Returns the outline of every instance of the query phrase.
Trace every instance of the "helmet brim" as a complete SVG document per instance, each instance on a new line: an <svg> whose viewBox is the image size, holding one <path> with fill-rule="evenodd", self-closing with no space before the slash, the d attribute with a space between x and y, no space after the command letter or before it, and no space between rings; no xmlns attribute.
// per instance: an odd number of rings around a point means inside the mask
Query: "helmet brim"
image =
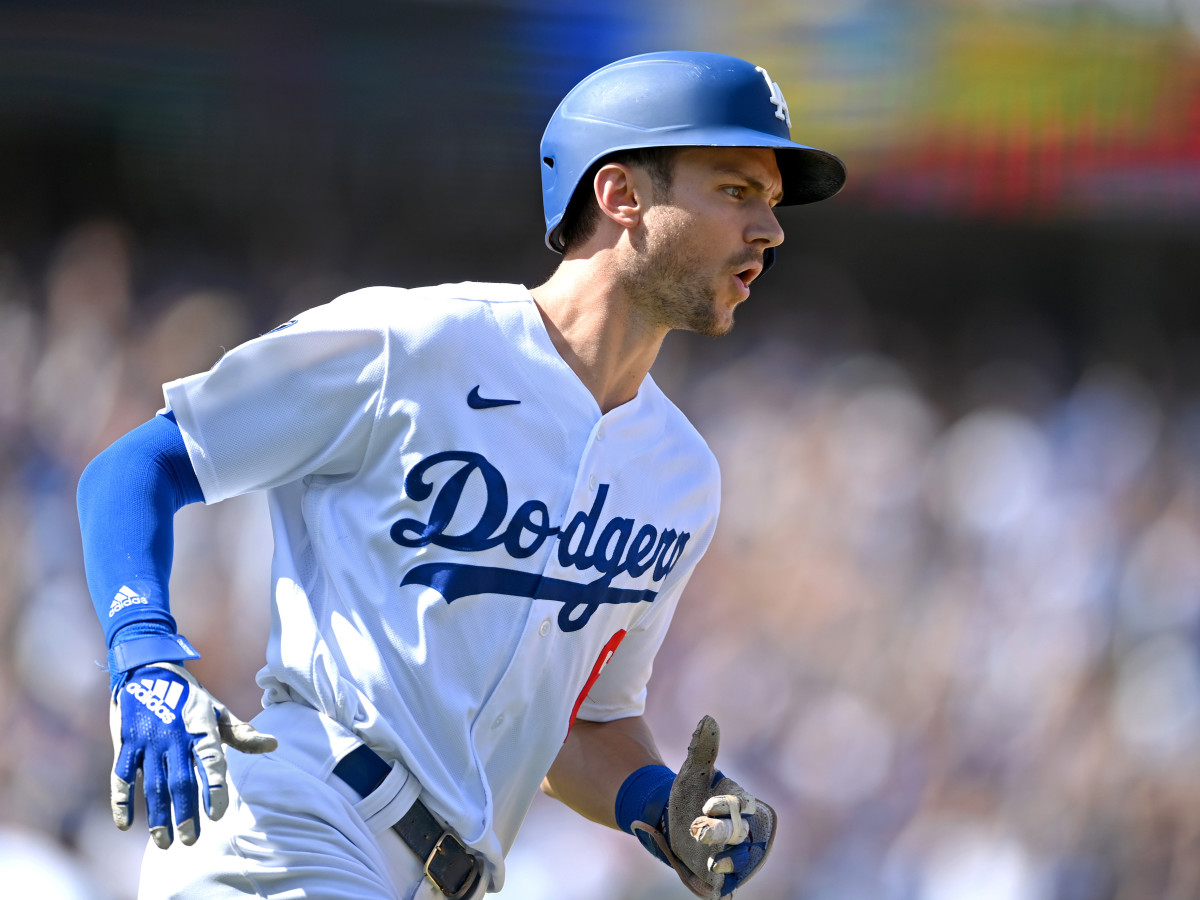
<svg viewBox="0 0 1200 900"><path fill-rule="evenodd" d="M747 129L732 126L725 128L707 128L703 140L697 140L695 133L683 134L675 141L667 130L655 135L652 142L608 149L603 155L589 162L586 171L606 157L624 150L654 146L684 148L695 147L762 147L774 149L782 180L783 196L779 206L801 205L822 201L835 195L844 187L848 172L841 159L829 152ZM563 252L560 234L561 214L545 236L548 248L559 253Z"/></svg>
<svg viewBox="0 0 1200 900"><path fill-rule="evenodd" d="M657 145L680 147L762 147L775 149L783 183L783 198L780 205L797 205L821 201L837 194L845 184L847 174L845 165L837 156L820 149L738 126L707 126L699 136L696 129L687 129L691 133L681 134L679 140L672 140L669 131L655 135ZM650 146L649 141L639 146Z"/></svg>

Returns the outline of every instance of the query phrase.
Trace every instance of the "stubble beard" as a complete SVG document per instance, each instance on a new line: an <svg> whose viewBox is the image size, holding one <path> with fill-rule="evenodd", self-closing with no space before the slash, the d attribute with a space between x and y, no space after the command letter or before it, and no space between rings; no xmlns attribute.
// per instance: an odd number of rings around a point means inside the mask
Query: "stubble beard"
<svg viewBox="0 0 1200 900"><path fill-rule="evenodd" d="M642 251L618 277L634 310L652 326L689 331L708 337L719 337L729 333L733 324L732 314L726 317L719 316L717 295L714 288L711 260L706 260L700 252L689 247L686 224L681 223L665 223L652 249L643 239Z"/></svg>

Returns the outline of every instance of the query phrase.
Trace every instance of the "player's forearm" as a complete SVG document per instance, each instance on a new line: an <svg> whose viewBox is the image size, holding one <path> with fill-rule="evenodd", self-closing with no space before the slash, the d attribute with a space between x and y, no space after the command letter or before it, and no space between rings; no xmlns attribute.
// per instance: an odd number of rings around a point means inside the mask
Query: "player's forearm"
<svg viewBox="0 0 1200 900"><path fill-rule="evenodd" d="M576 720L569 736L543 783L542 790L588 819L613 828L617 828L614 806L618 791L631 773L646 765L661 765L662 761L650 730L641 716L620 719L603 723Z"/></svg>
<svg viewBox="0 0 1200 900"><path fill-rule="evenodd" d="M169 610L167 591L173 552L173 514L184 505L204 499L174 420L158 415L102 452L85 470L78 490L78 507L88 585L110 649L110 666L113 648L136 637L143 642L152 635L171 636L176 626ZM146 652L163 659L181 660L196 655L176 646L174 639L165 642L152 640Z"/></svg>

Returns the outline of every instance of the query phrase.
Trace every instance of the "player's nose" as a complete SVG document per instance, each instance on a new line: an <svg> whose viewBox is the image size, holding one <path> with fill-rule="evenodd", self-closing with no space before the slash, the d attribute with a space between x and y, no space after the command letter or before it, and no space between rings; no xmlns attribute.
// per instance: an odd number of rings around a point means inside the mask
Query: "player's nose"
<svg viewBox="0 0 1200 900"><path fill-rule="evenodd" d="M775 213L774 208L767 204L763 204L748 230L747 241L758 246L762 249L779 246L784 241L784 232Z"/></svg>

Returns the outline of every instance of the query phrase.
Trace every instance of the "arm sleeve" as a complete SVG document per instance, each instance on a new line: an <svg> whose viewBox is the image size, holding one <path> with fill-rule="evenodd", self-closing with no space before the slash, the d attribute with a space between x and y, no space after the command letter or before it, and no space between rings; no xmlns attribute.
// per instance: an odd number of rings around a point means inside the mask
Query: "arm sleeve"
<svg viewBox="0 0 1200 900"><path fill-rule="evenodd" d="M171 414L159 415L116 441L89 464L79 481L77 500L88 587L110 649L124 628L125 635L168 634L175 632L175 622L169 611L168 587L173 555L173 515L184 505L204 499L180 432Z"/></svg>

